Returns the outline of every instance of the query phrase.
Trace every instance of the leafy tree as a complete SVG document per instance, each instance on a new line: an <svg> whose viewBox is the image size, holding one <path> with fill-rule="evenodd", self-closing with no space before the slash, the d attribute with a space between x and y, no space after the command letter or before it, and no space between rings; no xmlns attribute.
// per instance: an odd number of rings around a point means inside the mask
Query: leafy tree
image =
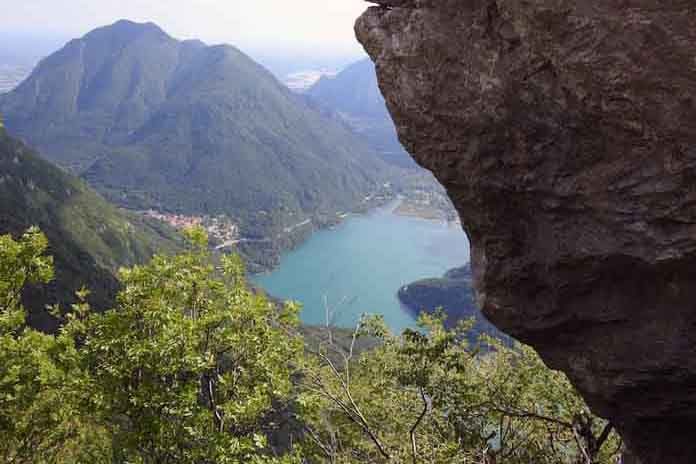
<svg viewBox="0 0 696 464"><path fill-rule="evenodd" d="M85 301L89 292L79 291L79 302L64 314L57 306L52 312L63 317L63 328L58 336L46 335L27 328L20 300L23 286L48 282L52 277L52 259L43 255L47 245L46 238L33 228L17 242L9 236L0 236L0 435L0 461L11 463L179 463L296 462L296 455L290 454L275 458L265 439L272 428L267 416L288 398L292 388L291 377L301 351L301 339L287 336L297 325L297 307L288 304L281 312L267 299L248 290L241 261L235 256L224 257L216 269L207 251L207 238L201 230L191 230L189 236L192 246L188 252L174 257L156 256L150 264L121 271L122 286L115 309L102 314L93 314Z"/></svg>
<svg viewBox="0 0 696 464"><path fill-rule="evenodd" d="M300 340L286 335L297 325L297 308L291 305L280 311L264 297L251 292L246 285L242 263L237 256L223 257L219 270L213 266L207 250L207 238L202 230L194 229L188 234L193 246L189 252L173 257L156 256L148 265L121 271L122 289L115 309L104 314L90 316L76 332L83 331L85 364L95 382L92 397L95 409L101 411L113 435L117 461L133 463L202 463L271 462L263 426L265 415L273 411L274 403L286 400L291 391L291 376L301 349Z"/></svg>
<svg viewBox="0 0 696 464"><path fill-rule="evenodd" d="M17 242L9 235L0 236L0 437L0 462L9 463L102 462L96 457L103 454L101 435L102 430L80 414L80 393L84 377L79 368L78 353L71 337L65 335L49 336L28 328L25 323L25 311L21 304L21 292L26 283L36 284L49 282L53 275L52 258L44 256L48 240L36 229L30 229Z"/></svg>
<svg viewBox="0 0 696 464"><path fill-rule="evenodd" d="M452 330L445 330L442 317L423 315L420 320L420 330L407 330L400 336L391 336L380 319L368 318L362 320L355 332L356 339L365 335L381 337L382 345L355 358L351 348L344 351L329 343L314 349L307 364L301 400L308 439L308 454L315 459L333 463L377 462L450 463L558 463L579 464L610 463L618 453L620 444L610 425L589 413L587 407L562 373L549 370L530 348L518 345L512 347L490 338L484 338L475 346L469 346L466 339L472 323L463 324Z"/></svg>

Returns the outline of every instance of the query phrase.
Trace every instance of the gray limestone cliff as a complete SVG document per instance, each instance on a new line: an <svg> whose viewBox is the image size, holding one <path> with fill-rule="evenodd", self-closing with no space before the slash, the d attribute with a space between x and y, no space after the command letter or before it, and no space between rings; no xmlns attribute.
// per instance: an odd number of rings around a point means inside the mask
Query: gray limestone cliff
<svg viewBox="0 0 696 464"><path fill-rule="evenodd" d="M507 333L534 346L550 366L565 371L597 413L612 420L630 447L644 463L696 463L696 283L696 9L692 1L625 0L620 2L553 0L393 0L369 9L355 24L358 37L376 64L381 88L404 145L421 165L433 171L449 192L470 237L477 297L486 316Z"/></svg>

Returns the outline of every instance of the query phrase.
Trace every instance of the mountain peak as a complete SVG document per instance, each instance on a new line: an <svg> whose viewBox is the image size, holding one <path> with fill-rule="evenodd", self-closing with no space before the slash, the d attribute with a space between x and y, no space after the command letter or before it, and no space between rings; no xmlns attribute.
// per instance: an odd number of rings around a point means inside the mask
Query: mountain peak
<svg viewBox="0 0 696 464"><path fill-rule="evenodd" d="M224 215L235 218L242 232L257 237L276 237L283 230L316 214L321 221L335 213L364 207L366 196L381 189L388 171L376 154L346 127L326 118L290 93L267 70L233 46L185 42L153 36L150 31L161 31L154 25L122 21L91 32L75 44L47 58L24 84L0 99L0 108L10 129L39 148L46 157L81 175L108 198L127 208L165 210L189 216Z"/></svg>
<svg viewBox="0 0 696 464"><path fill-rule="evenodd" d="M134 39L143 35L148 34L165 38L172 39L166 32L153 22L140 23L125 19L121 19L110 25L104 26L93 30L84 36L86 40L109 36L110 37L116 37L122 40Z"/></svg>
<svg viewBox="0 0 696 464"><path fill-rule="evenodd" d="M126 19L122 19L117 21L111 25L103 26L106 28L117 28L135 30L146 30L157 31L163 33L165 33L160 27L153 22L145 22L141 23Z"/></svg>

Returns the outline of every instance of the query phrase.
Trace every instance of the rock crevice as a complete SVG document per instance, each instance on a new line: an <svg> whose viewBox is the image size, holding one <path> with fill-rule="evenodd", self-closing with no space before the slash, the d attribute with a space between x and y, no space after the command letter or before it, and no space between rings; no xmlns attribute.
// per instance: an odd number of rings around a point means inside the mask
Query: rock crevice
<svg viewBox="0 0 696 464"><path fill-rule="evenodd" d="M434 172L454 200L472 244L472 260L479 301L487 317L506 332L536 347L550 366L564 370L598 414L613 420L630 447L647 464L696 462L696 364L696 208L696 10L690 1L629 0L625 2L550 0L414 0L406 6L372 7L356 22L356 34L376 64L381 88L404 145L419 163Z"/></svg>

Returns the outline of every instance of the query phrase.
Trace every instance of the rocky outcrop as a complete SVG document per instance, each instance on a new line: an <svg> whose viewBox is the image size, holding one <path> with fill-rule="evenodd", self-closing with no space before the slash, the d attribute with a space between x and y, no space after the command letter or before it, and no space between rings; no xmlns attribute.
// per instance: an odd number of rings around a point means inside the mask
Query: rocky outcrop
<svg viewBox="0 0 696 464"><path fill-rule="evenodd" d="M696 227L696 9L691 1L626 0L618 3L601 0L416 0L369 9L356 23L357 36L376 63L380 84L404 145L422 166L432 170L445 186L459 211L470 238L478 298L487 317L508 333L536 347L550 366L564 370L597 413L612 420L643 463L696 463Z"/></svg>

